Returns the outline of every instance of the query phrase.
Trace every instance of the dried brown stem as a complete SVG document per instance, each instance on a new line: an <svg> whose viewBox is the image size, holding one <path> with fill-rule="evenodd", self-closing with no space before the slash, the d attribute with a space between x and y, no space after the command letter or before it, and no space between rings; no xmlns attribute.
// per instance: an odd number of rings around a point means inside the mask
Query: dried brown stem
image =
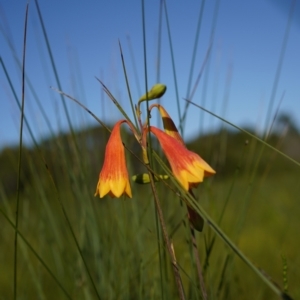
<svg viewBox="0 0 300 300"><path fill-rule="evenodd" d="M164 220L162 211L159 200L156 190L153 176L151 172L149 172L151 186L157 211L159 218L165 243L170 256L174 274L175 278L176 285L178 290L180 300L185 300L185 296L182 282L177 262L175 255L175 253L167 233L165 222Z"/></svg>
<svg viewBox="0 0 300 300"><path fill-rule="evenodd" d="M204 300L207 300L207 292L205 286L203 277L202 272L200 261L199 257L197 244L195 236L195 231L192 227L191 230L191 234L192 244L195 260L197 269L197 273L199 280L201 290L202 294Z"/></svg>

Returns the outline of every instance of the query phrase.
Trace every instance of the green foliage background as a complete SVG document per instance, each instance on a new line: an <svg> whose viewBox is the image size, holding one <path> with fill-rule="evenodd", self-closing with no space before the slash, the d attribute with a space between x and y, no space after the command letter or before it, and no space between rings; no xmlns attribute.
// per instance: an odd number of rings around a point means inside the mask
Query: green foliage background
<svg viewBox="0 0 300 300"><path fill-rule="evenodd" d="M42 141L37 147L23 149L24 156L21 175L20 230L69 293L72 299L92 299L96 297L57 199L62 202L101 298L108 299L161 299L161 278L153 202L150 186L133 185L133 199L93 198L99 171L102 165L105 146L109 133L100 127L78 131L75 135L65 134ZM288 269L287 275L289 291L295 298L299 297L299 241L297 237L299 225L299 168L269 149L264 150L255 173L255 179L251 182L251 175L257 160L257 154L262 146L242 133L223 130L219 132L200 137L187 144L188 148L198 153L213 165L217 172L216 176L205 181L196 191L196 196L209 214L216 220L220 218L224 204L228 200L223 219L220 225L245 254L268 276L280 286L284 286L284 256ZM197 233L197 241L207 289L211 299L271 299L274 295L267 287L218 237L209 256L207 249L214 235L207 223L203 233ZM189 299L200 298L188 237L186 210L173 192L168 190L160 181L157 186L167 224L168 231L173 241L185 288ZM42 299L64 298L62 291L26 245L20 240L18 288L20 299L28 299L35 295ZM1 207L10 218L14 220L18 149L7 148L2 150L0 157L1 197ZM14 230L5 219L1 217L1 249L0 262L2 269L0 280L2 300L12 298ZM163 295L168 299L178 297L168 257L165 253L163 267ZM274 145L280 145L280 149L288 151L291 144L299 149L299 133L290 130L285 136L275 133L268 140ZM131 174L141 171L143 167L128 153L127 158ZM137 145L128 132L123 131L123 141L139 155ZM159 247L164 248L164 244L159 239Z"/></svg>

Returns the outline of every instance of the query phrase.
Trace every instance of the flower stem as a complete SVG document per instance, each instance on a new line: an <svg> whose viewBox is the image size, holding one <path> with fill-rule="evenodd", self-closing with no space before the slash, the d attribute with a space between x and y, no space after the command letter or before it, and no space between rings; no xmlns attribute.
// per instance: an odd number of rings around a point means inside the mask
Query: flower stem
<svg viewBox="0 0 300 300"><path fill-rule="evenodd" d="M199 281L202 294L204 300L207 300L207 292L205 286L203 277L202 272L199 256L198 251L197 242L195 237L195 233L194 229L190 226L191 232L192 246L194 253L195 260L197 269L197 273Z"/></svg>
<svg viewBox="0 0 300 300"><path fill-rule="evenodd" d="M185 296L182 282L178 267L176 258L175 253L170 240L167 233L165 222L163 216L162 210L160 204L156 190L153 176L151 172L149 172L150 181L156 207L158 213L159 219L161 226L164 239L170 256L174 274L175 278L176 285L178 290L180 300L185 300Z"/></svg>

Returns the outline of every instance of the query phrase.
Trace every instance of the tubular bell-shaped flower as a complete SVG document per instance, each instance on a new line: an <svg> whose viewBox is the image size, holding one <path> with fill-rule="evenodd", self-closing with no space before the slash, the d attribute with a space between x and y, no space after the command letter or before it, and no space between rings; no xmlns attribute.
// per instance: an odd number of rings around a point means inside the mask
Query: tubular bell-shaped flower
<svg viewBox="0 0 300 300"><path fill-rule="evenodd" d="M99 179L96 190L95 196L99 195L101 198L108 194L113 197L119 197L124 194L131 198L132 194L126 164L124 147L121 138L120 131L120 127L122 123L127 122L126 120L122 120L116 123L111 133L110 137L106 146L104 162L102 169L99 175Z"/></svg>
<svg viewBox="0 0 300 300"><path fill-rule="evenodd" d="M179 182L186 191L202 182L205 176L209 176L215 174L215 171L197 154L187 149L182 142L168 134L157 128L152 126L148 129L156 136L169 162L174 175Z"/></svg>
<svg viewBox="0 0 300 300"><path fill-rule="evenodd" d="M185 144L176 126L164 107L159 104L152 104L149 109L151 111L153 107L157 107L162 118L164 130L166 134L174 138L185 148L186 148ZM187 203L188 217L190 222L196 230L201 231L203 230L204 221L202 217ZM201 176L198 178L199 182L203 181L203 177L215 174L211 172L214 171L209 167L212 170L208 171L207 165L201 158L200 165L196 164L198 167L198 171L196 167L196 173L195 170L195 166L196 165L192 164L192 174L194 175ZM192 191L192 187L198 184L198 182L192 183L195 178L189 179L191 176L190 171L185 170L180 173L182 173L181 180L177 177L178 181L182 183L182 177L187 178L183 180L186 187L186 180L188 183L188 190L190 194L194 197ZM204 176L201 169L199 174L199 166L204 163L206 164L202 167L204 170ZM172 165L170 162L172 169L173 169ZM199 159L197 157L196 161ZM175 172L173 170L174 174L175 176ZM191 159L194 161L194 158Z"/></svg>
<svg viewBox="0 0 300 300"><path fill-rule="evenodd" d="M215 171L197 154L188 150L176 126L164 107L159 104L154 104L149 107L149 113L156 106L162 118L164 131L149 125L147 121L143 126L140 117L141 117L140 104L144 101L160 98L166 92L166 86L162 84L155 84L152 89L140 98L136 107L135 107L137 119L140 126L140 132L138 132L130 120L122 120L116 123L106 146L104 163L100 173L95 195L101 198L108 194L113 197L127 196L131 198L132 194L126 164L124 147L121 139L120 130L121 124L125 122L129 125L136 139L141 145L144 163L149 165L147 142L147 133L152 132L157 138L168 160L175 177L182 187L194 197L191 189L202 182L205 177L215 174ZM188 213L188 217L193 227L198 231L202 231L204 222L202 216L190 206L187 200L186 202ZM150 178L149 174L137 174L132 177L133 181L140 184L145 184L150 182ZM155 182L161 179L167 179L169 175L158 175L154 177Z"/></svg>
<svg viewBox="0 0 300 300"><path fill-rule="evenodd" d="M157 108L162 118L164 131L149 125L147 120L143 126L141 119L141 114L140 105L143 101L147 101L159 98L164 95L167 87L163 84L155 84L147 93L140 98L135 108L138 124L141 130L136 129L129 119L117 122L112 131L108 142L106 146L104 162L102 169L100 173L95 195L101 198L108 194L113 197L127 196L131 198L132 194L126 164L124 147L121 139L120 130L121 124L125 122L129 125L136 139L142 148L143 162L147 165L151 164L148 157L147 134L150 132L154 134L158 140L168 160L175 177L182 187L187 191L195 198L191 189L203 181L204 177L213 175L215 172L198 154L188 150L176 126L164 107L159 104L154 104L149 107L149 114L154 107ZM202 232L204 221L201 215L191 207L188 201L186 201L189 219L193 227ZM145 184L150 182L151 176L148 174L138 174L131 177L133 181L140 184ZM154 181L158 181L162 179L166 179L170 176L157 174L154 177ZM121 111L126 117L125 112Z"/></svg>

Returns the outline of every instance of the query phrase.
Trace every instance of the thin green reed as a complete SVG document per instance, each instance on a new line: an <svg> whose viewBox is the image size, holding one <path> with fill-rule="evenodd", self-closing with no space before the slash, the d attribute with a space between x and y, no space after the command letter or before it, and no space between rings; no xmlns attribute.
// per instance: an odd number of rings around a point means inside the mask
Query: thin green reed
<svg viewBox="0 0 300 300"><path fill-rule="evenodd" d="M188 106L187 104L182 115L179 100L179 94L177 77L175 61L170 25L168 14L166 1L164 0L162 2L164 6L165 15L167 30L169 44L169 48L172 64L172 70L175 88L176 101L177 105L177 109L179 117L179 131L183 137L184 131L184 121L186 117ZM190 244L190 255L192 263L196 266L196 270L195 274L199 281L199 287L201 288L202 296L205 300L207 296L205 288L198 252L198 248L195 237L194 229L192 229L189 224L186 228L186 238L190 241L189 246ZM204 7L204 2L203 0L200 10L200 14L198 20L198 24L196 32L196 36L193 51L194 54L192 58L192 65L196 57L196 50L198 42L199 35ZM194 69L190 69L190 84L191 82L191 77ZM203 64L202 71L206 62L206 60Z"/></svg>
<svg viewBox="0 0 300 300"><path fill-rule="evenodd" d="M164 4L164 8L166 21L168 36L169 45L171 57L172 64L172 68L173 78L175 87L176 101L178 114L178 118L180 121L181 117L181 111L179 99L178 82L177 77L175 64L175 60L173 48L171 33L167 8L166 0L162 0ZM179 130L181 134L182 136L183 134L183 128L180 123L179 126Z"/></svg>
<svg viewBox="0 0 300 300"><path fill-rule="evenodd" d="M210 69L211 59L211 55L210 50L207 59L207 68L204 77L202 96L201 99L202 99L201 103L202 107L206 105L207 96L207 92L209 80ZM209 47L212 47L214 43L215 30L216 30L217 23L219 10L220 4L220 0L217 0L215 6L213 14L212 25L210 35L209 43ZM203 130L204 120L205 114L201 114L199 120L200 118L200 123L199 125L201 133Z"/></svg>
<svg viewBox="0 0 300 300"><path fill-rule="evenodd" d="M129 35L126 36L127 42L127 43L131 60L132 64L133 72L135 81L138 94L139 95L143 94L140 86L139 78L137 70L135 58L134 53L132 47L131 40Z"/></svg>
<svg viewBox="0 0 300 300"><path fill-rule="evenodd" d="M267 286L278 296L284 299L289 296L282 292L278 286L261 272L246 256L231 240L208 214L199 203L195 201L195 200L189 193L185 192L176 180L172 176L170 172L159 156L153 153L155 158L160 163L164 170L170 177L174 184L178 189L182 195L182 199L187 199L192 208L196 211L205 219L207 223L215 232L232 250L236 255L240 257L242 261L256 273L262 281L266 283Z"/></svg>
<svg viewBox="0 0 300 300"><path fill-rule="evenodd" d="M156 60L157 58L156 68L157 66L156 75L156 82L159 83L160 81L161 62L161 50L162 32L162 26L163 8L163 0L160 1L159 10L159 17L158 28L157 47L157 55Z"/></svg>
<svg viewBox="0 0 300 300"><path fill-rule="evenodd" d="M138 130L139 132L139 129L137 119L133 102L131 93L130 88L128 77L127 75L125 63L123 55L122 48L120 42L119 43L120 52L122 63L124 75L126 82L127 90L129 98L132 111L133 117L134 115L135 126Z"/></svg>
<svg viewBox="0 0 300 300"><path fill-rule="evenodd" d="M37 0L35 0L35 3L38 14L39 19L45 42L51 65L55 78L57 84L60 90L61 90L61 85L58 73L54 59L52 52L51 46L49 41L48 36L39 5ZM75 135L69 114L66 104L65 100L61 94L61 98L63 105L64 110L67 120L71 133L73 142L75 147L75 154L81 170L80 174L82 182L86 182L85 178L86 176L85 171L84 173L83 163L81 159L80 160L79 150Z"/></svg>
<svg viewBox="0 0 300 300"><path fill-rule="evenodd" d="M294 10L295 1L293 1L291 5L290 11L284 36L283 41L281 45L281 49L277 67L274 80L268 108L267 113L265 128L265 132L264 141L258 155L255 162L247 188L245 193L243 205L240 217L237 223L237 227L236 236L239 236L244 223L246 212L248 209L254 185L255 178L257 174L259 164L262 158L262 155L264 151L266 146L271 148L277 152L281 152L274 147L271 147L269 144L265 143L272 127L272 124L268 124L270 123L271 116L276 95L276 93L279 81L286 48L288 42L288 38L291 26L291 22ZM281 155L285 156L286 158L290 158L282 153ZM248 135L253 136L248 133ZM292 160L294 163L296 161Z"/></svg>
<svg viewBox="0 0 300 300"><path fill-rule="evenodd" d="M289 13L285 30L278 60L278 62L274 78L272 89L270 96L269 103L267 110L267 114L264 129L265 127L265 137L264 137L266 140L270 132L271 122L274 104L276 97L278 86L282 70L284 60L287 46L288 44L288 40L291 27L293 18L293 16L295 9L296 2L297 1L293 0L291 4Z"/></svg>
<svg viewBox="0 0 300 300"><path fill-rule="evenodd" d="M85 262L81 253L79 245L71 227L71 225L69 221L65 211L63 207L62 207L66 220L70 227L71 233L73 233L73 237L74 239L78 249L82 257L83 262ZM21 108L22 114L22 121L23 123L24 113L24 90L22 93L22 104ZM17 277L17 273L15 270L15 278L14 280L15 284L14 293L16 299L17 290L16 281ZM21 127L20 132L20 149L22 149L22 137L23 127ZM89 271L87 267L87 265L85 265L87 272L90 276L92 284L93 284L97 294L97 290L94 284ZM24 87L25 87L24 64L23 62L23 74L22 80L23 86ZM29 126L28 127L31 135L34 142L36 143L35 139ZM17 208L16 213L18 217L18 206L19 208L18 202L20 201L17 201ZM1 59L2 68L6 71L5 67ZM15 258L15 269L16 271L17 261ZM14 90L11 84L10 79L9 81L12 88L12 92ZM7 72L5 72L8 79L9 79ZM57 74L56 69L54 67L55 71L56 76ZM15 257L17 257L17 250L16 251ZM17 247L15 245L15 249L17 249ZM98 298L100 299L100 297L98 294ZM25 50L24 52L24 57L25 55ZM19 193L18 196L18 200L19 198ZM18 225L18 222L15 224ZM47 165L45 162L45 166ZM18 190L19 192L19 188L18 186ZM18 160L21 161L21 159ZM24 61L25 57L23 60ZM25 121L26 123L26 118ZM20 175L20 170L19 173ZM18 232L17 230L16 233Z"/></svg>
<svg viewBox="0 0 300 300"><path fill-rule="evenodd" d="M12 82L6 67L1 57L0 58L0 62L6 78L7 80L11 91L19 109L22 111L21 103L20 102L15 89ZM33 132L29 123L26 116L24 114L24 120L27 130L28 128L29 134L36 148L37 147L38 149L38 143L35 137L34 136Z"/></svg>
<svg viewBox="0 0 300 300"><path fill-rule="evenodd" d="M195 89L194 87L192 93L191 90L192 82L194 70L197 51L198 46L198 42L200 34L203 15L205 4L205 0L203 0L201 3L198 20L196 33L195 34L195 40L193 48L193 52L192 56L190 69L187 87L186 98L190 100L192 100ZM186 102L185 105L183 113L180 119L180 124L184 130L186 118L188 110L189 104L190 103ZM195 84L194 85L196 88L198 85L198 83L203 73L205 64L207 60L209 51L207 53L198 76Z"/></svg>
<svg viewBox="0 0 300 300"><path fill-rule="evenodd" d="M197 107L215 117L226 123L236 129L244 133L258 141L265 146L271 149L279 154L283 157L300 167L300 162L297 161L291 157L279 150L274 147L266 142L255 135L244 129L230 122L216 114L208 110L203 107L192 102L186 99L184 100L189 102L196 107Z"/></svg>
<svg viewBox="0 0 300 300"><path fill-rule="evenodd" d="M68 299L72 299L72 298L65 288L61 283L61 280L58 279L47 264L34 248L33 248L31 244L25 237L19 229L17 229L13 222L2 209L3 208L0 208L0 212L10 226L16 231L18 235L26 245L31 251L36 258L42 265L48 273L56 283Z"/></svg>
<svg viewBox="0 0 300 300"><path fill-rule="evenodd" d="M19 146L18 169L17 191L16 200L16 209L15 216L16 214L15 225L16 229L14 239L14 279L13 283L14 291L14 299L17 299L17 286L18 272L17 274L18 268L18 240L19 218L19 212L20 194L21 176L22 160L23 138L23 126L24 118L25 96L25 63L26 53L27 31L28 9L28 4L26 5L25 20L24 26L23 47L23 55L22 62L23 60L22 69L22 83L21 100L22 98L21 107L20 123Z"/></svg>
<svg viewBox="0 0 300 300"><path fill-rule="evenodd" d="M74 154L76 158L79 163L80 173L80 178L84 188L84 192L88 195L87 189L85 177L86 178L85 171L83 167L83 162L80 158L78 145L76 140L75 135L66 104L65 100L61 94L61 98L63 106L72 136L72 140L74 144L75 148ZM81 250L80 245L76 237L70 221L63 204L60 198L57 193L57 199L60 205L66 221L80 255L83 263L98 299L101 299L92 276L85 259ZM59 88L61 87L60 81L52 52L47 33L44 23L42 15L37 0L35 3L37 9L38 15L42 30L46 45L48 54L50 59L52 69L54 73L55 78ZM91 213L94 214L94 210L91 210ZM69 161L68 159L65 161ZM84 209L88 209L87 207ZM72 176L72 174L69 175ZM70 169L72 168L67 168Z"/></svg>
<svg viewBox="0 0 300 300"><path fill-rule="evenodd" d="M62 286L59 281L46 263L42 259L32 247L22 234L22 239L24 240L26 244L31 250L36 257L50 274L53 278L55 281L66 294L65 290ZM22 111L22 107L20 102L17 96L17 94L14 87L7 70L3 61L1 57L0 58L0 62L11 90L13 94L15 100L20 110L21 111ZM47 166L47 164L42 155L42 153L37 141L34 135L31 127L28 121L26 116L23 113L23 119L28 130L31 138L35 146L35 148L39 154L42 161L44 161L44 165ZM7 220L8 218L2 210L1 212ZM71 300L71 297L67 297L70 298Z"/></svg>
<svg viewBox="0 0 300 300"><path fill-rule="evenodd" d="M44 23L43 19L38 2L39 1L35 0L35 5L37 10L40 23L43 34L45 41L47 50L56 81L57 84L59 89L62 90L61 85L59 77L54 59L49 41L46 29ZM73 132L73 128L69 114L66 104L65 100L62 96L61 98L63 105L64 110L67 120L71 132Z"/></svg>
<svg viewBox="0 0 300 300"><path fill-rule="evenodd" d="M157 58L156 65L156 82L159 83L161 79L160 80L161 68L161 59L162 37L163 16L164 6L164 0L160 0L159 11L158 27L157 44L157 55L156 60ZM163 282L168 280L168 261L166 256L167 254L163 247L159 247L159 261L160 261L161 291L162 299L164 299L165 295L165 293L163 289ZM159 230L157 230L157 234L159 238L158 241L161 240L162 242L161 234ZM159 119L158 118L157 125L161 124L161 120ZM156 222L158 225L158 217L156 212ZM158 99L158 103L160 103L160 99ZM168 297L168 294L165 296Z"/></svg>
<svg viewBox="0 0 300 300"><path fill-rule="evenodd" d="M148 80L147 61L147 57L146 36L145 13L145 5L144 0L142 0L141 3L142 24L143 44L144 66L144 67L145 89L146 97L147 119L147 123L149 127L150 125L149 107L148 96ZM160 246L160 241L162 241L162 238L159 225L159 220L158 213L157 209L154 209L155 213L155 221L157 240L157 246L159 257L159 267L160 277L161 299L165 299L164 285L163 278L163 261L162 263L163 258L162 249ZM151 142L150 133L149 131L148 136L148 137L150 148L150 150L152 145ZM150 163L154 160L152 160L152 155L149 155Z"/></svg>
<svg viewBox="0 0 300 300"><path fill-rule="evenodd" d="M288 39L291 27L292 20L296 1L294 0L291 5L290 10L284 35L277 66L275 75L273 83L272 91L270 96L265 125L265 131L264 140L266 141L270 132L271 126L272 126L271 122L272 112L275 100L280 77L281 73L287 45L288 43ZM256 175L258 166L265 148L266 144L267 143L263 143L263 145L261 148L254 166L253 169L250 181L253 182L254 178Z"/></svg>
<svg viewBox="0 0 300 300"><path fill-rule="evenodd" d="M191 62L189 75L187 87L186 98L192 100L190 97L191 88L192 84L193 75L194 71L195 63L197 53L199 37L200 37L201 27L203 18L203 14L205 5L205 0L202 0L201 3L198 19L196 33L195 32L195 37ZM186 107L185 110L187 109Z"/></svg>
<svg viewBox="0 0 300 300"><path fill-rule="evenodd" d="M52 136L54 137L54 131L49 118L47 115L45 110L38 96L33 84L25 72L25 80L28 87L27 86L28 89L31 93L41 113L43 119L46 123ZM4 31L1 27L0 28L13 56L14 60L16 63L21 73L22 71L22 64L19 58L18 57L17 52L13 45L11 38ZM13 93L15 99L19 108L21 110L21 106L14 88L12 83L9 77L3 61L1 57L0 55L0 57L1 64L4 71L5 75L8 81L10 88ZM30 132L30 130L31 130L26 119L26 116L24 116L25 124ZM37 144L32 134L30 133L32 140L33 141L36 146Z"/></svg>
<svg viewBox="0 0 300 300"><path fill-rule="evenodd" d="M240 173L240 170L245 157L246 150L248 143L246 140L243 150L242 150L240 159L235 170L234 176L228 191L226 194L226 198L222 208L221 211L219 218L217 222L218 226L220 226L222 222L224 215L230 199L232 195L233 189ZM214 235L211 240L208 241L207 248L207 254L205 260L204 267L204 271L206 271L209 265L209 260L213 249L215 244L217 235Z"/></svg>

